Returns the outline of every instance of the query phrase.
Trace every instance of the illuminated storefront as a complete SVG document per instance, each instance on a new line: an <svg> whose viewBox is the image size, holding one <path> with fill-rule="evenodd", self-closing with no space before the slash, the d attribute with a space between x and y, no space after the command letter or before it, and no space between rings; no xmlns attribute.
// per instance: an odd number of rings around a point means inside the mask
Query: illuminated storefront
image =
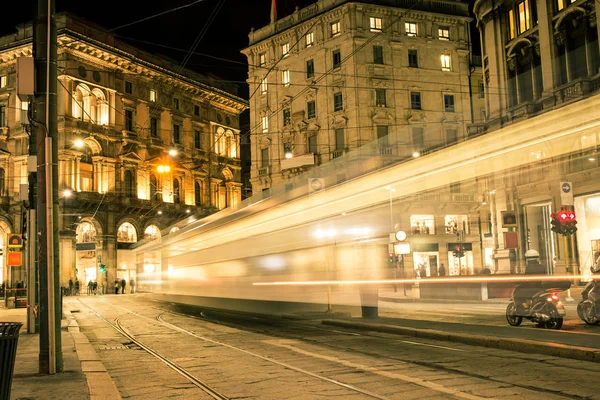
<svg viewBox="0 0 600 400"><path fill-rule="evenodd" d="M589 281L591 277L590 267L600 265L600 194L594 194L592 195L577 197L573 200L578 223L577 224L578 229L576 233L577 245L577 252L579 261L580 271L584 277L583 281Z"/></svg>

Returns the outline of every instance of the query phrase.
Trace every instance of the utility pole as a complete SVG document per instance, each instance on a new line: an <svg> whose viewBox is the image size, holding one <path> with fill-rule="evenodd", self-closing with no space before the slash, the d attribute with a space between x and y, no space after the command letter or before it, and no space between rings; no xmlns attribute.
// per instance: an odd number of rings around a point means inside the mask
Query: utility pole
<svg viewBox="0 0 600 400"><path fill-rule="evenodd" d="M58 245L55 235L55 228L58 222L57 209L58 192L57 188L58 172L55 166L58 158L57 139L57 40L55 13L55 0L39 0L34 25L33 48L35 71L35 96L32 123L36 139L37 153L37 212L38 258L40 290L40 338L39 373L52 374L63 370L61 345L60 272L58 268Z"/></svg>

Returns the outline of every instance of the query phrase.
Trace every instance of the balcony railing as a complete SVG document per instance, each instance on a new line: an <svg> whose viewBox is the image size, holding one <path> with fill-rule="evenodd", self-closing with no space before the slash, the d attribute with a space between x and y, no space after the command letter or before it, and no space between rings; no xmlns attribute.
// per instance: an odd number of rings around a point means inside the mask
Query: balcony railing
<svg viewBox="0 0 600 400"><path fill-rule="evenodd" d="M258 169L258 176L266 176L270 175L271 171L271 166L265 166L267 167L262 167Z"/></svg>
<svg viewBox="0 0 600 400"><path fill-rule="evenodd" d="M344 150L342 149L338 149L340 150L334 150L330 153L331 155L331 159L334 159L340 157L344 154Z"/></svg>

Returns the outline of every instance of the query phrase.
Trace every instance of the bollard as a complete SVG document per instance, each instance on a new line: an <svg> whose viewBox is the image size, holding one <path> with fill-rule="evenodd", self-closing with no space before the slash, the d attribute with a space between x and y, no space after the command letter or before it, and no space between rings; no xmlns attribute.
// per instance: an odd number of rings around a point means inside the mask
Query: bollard
<svg viewBox="0 0 600 400"><path fill-rule="evenodd" d="M16 322L0 322L0 400L9 400L11 391L12 379L16 357L16 354L20 328L24 324Z"/></svg>

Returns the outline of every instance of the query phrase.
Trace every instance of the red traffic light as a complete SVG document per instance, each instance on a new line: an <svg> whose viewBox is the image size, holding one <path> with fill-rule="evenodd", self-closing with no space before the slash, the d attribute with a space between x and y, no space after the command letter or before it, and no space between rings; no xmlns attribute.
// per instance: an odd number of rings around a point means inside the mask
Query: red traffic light
<svg viewBox="0 0 600 400"><path fill-rule="evenodd" d="M561 211L558 215L559 220L564 223L564 222L568 222L572 221L576 219L576 216L574 212L570 211Z"/></svg>

